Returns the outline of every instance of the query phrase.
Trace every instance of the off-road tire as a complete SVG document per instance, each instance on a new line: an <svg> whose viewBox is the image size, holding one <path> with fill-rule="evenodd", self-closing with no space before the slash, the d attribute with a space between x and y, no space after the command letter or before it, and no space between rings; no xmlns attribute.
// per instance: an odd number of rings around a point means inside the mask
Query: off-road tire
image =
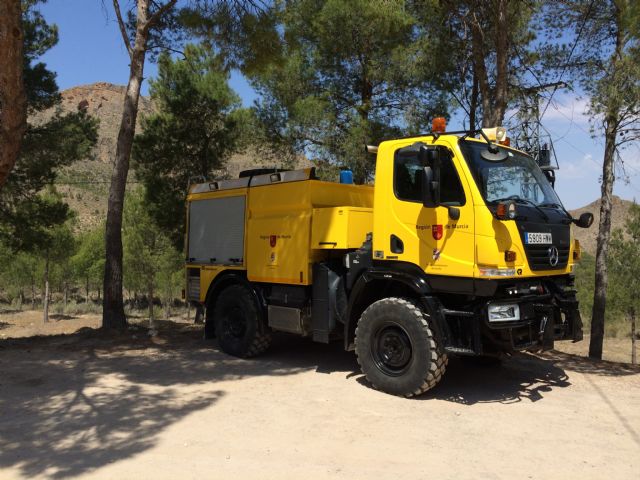
<svg viewBox="0 0 640 480"><path fill-rule="evenodd" d="M356 329L355 348L358 362L367 379L376 389L399 396L410 397L419 395L434 387L441 379L445 371L448 359L430 324L430 316L417 303L410 299L393 297L376 301L363 312Z"/></svg>
<svg viewBox="0 0 640 480"><path fill-rule="evenodd" d="M240 284L235 284L225 288L218 296L214 306L213 317L215 332L220 347L224 352L238 357L247 358L261 354L269 348L272 339L270 331L263 321L263 317L254 297L248 287Z"/></svg>

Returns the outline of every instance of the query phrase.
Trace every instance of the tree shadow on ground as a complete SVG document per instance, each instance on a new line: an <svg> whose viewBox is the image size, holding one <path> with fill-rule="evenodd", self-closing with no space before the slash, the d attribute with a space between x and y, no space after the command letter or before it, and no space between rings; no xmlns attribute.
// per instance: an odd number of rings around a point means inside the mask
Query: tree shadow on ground
<svg viewBox="0 0 640 480"><path fill-rule="evenodd" d="M0 330L7 328L11 326L12 326L12 324L5 322L0 321Z"/></svg>
<svg viewBox="0 0 640 480"><path fill-rule="evenodd" d="M430 392L420 398L426 400L433 398L468 405L497 402L506 404L520 402L524 400L535 402L544 399L544 394L558 388L564 388L570 386L569 377L564 369L547 360L528 354L518 354L497 364L483 364L466 361L456 357L451 358L446 372L441 383Z"/></svg>
<svg viewBox="0 0 640 480"><path fill-rule="evenodd" d="M202 340L202 327L156 320L160 336L149 338L144 328L135 327L121 335L108 334L85 327L74 334L0 340L0 468L18 468L25 477L44 476L60 478L84 474L116 461L132 457L154 446L161 432L191 413L214 406L226 395L220 382L262 376L287 376L311 370L323 374L339 372L366 385L353 352L345 352L340 342L324 345L293 336L278 335L270 351L256 360L243 360L227 356L217 350L216 343ZM542 356L525 354L516 356L497 367L464 364L453 357L440 386L418 398L425 400L436 399L471 405L484 402L540 401L546 392L571 385L565 369L600 374L604 368L580 357L553 352ZM633 374L620 366L617 374Z"/></svg>
<svg viewBox="0 0 640 480"><path fill-rule="evenodd" d="M555 364L576 372L581 373L602 376L624 376L640 374L640 366L626 363L592 359L592 358L566 353L555 350L542 353L540 357L553 361Z"/></svg>
<svg viewBox="0 0 640 480"><path fill-rule="evenodd" d="M86 327L75 334L21 339L0 340L0 468L18 468L25 477L44 476L58 478L80 475L115 461L131 457L154 446L160 432L189 414L214 405L226 395L219 382L266 375L272 376L291 375L313 367L302 358L298 361L287 361L294 352L279 356L277 351L258 360L243 360L226 356L201 339L201 331L174 325L176 331L164 335L171 326L162 324L160 337L151 339L142 331L116 335L103 335Z"/></svg>
<svg viewBox="0 0 640 480"><path fill-rule="evenodd" d="M455 357L451 357L445 374L439 385L415 399L422 400L439 399L467 405L473 405L479 403L517 403L525 400L536 402L543 399L545 394L555 389L567 387L571 385L567 371L595 375L618 376L640 374L640 369L635 366L603 361L596 361L580 356L551 351L540 354L519 353L498 363L491 364L468 361ZM368 386L367 380L361 376L357 381Z"/></svg>

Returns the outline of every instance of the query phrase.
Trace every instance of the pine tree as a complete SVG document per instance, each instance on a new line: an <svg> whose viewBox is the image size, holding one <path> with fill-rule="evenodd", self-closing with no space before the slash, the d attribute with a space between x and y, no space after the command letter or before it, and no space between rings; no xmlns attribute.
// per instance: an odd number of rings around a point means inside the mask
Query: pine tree
<svg viewBox="0 0 640 480"><path fill-rule="evenodd" d="M76 278L84 283L85 293L85 302L89 305L91 288L100 288L104 273L104 254L105 250L104 237L104 224L92 230L81 234L78 239L78 250L71 260L72 267L75 273Z"/></svg>
<svg viewBox="0 0 640 480"><path fill-rule="evenodd" d="M58 169L88 155L97 140L97 123L82 111L64 115L57 111L50 120L40 124L29 123L23 140L19 157L0 194L0 237L15 250L33 251L42 248L41 238L44 231L64 223L70 215L68 206L56 195L43 196L43 192L54 182ZM28 102L28 110L30 114L54 107L61 101L54 73L36 60L58 42L57 27L48 24L39 12L35 9L36 1L23 1L24 57L23 74Z"/></svg>
<svg viewBox="0 0 640 480"><path fill-rule="evenodd" d="M147 297L150 322L155 319L154 306L154 298L158 293L162 294L166 303L171 300L167 298L166 291L172 289L176 271L180 270L182 265L181 255L173 248L168 239L158 227L148 213L143 191L138 190L128 195L125 211L123 234L125 259L124 266L124 283L128 290L145 292Z"/></svg>
<svg viewBox="0 0 640 480"><path fill-rule="evenodd" d="M636 327L636 319L640 309L640 298L638 294L640 289L640 207L636 203L630 208L629 215L625 223L626 239L621 229L615 230L612 235L609 263L612 276L611 281L611 287L609 291L612 306L627 316L631 327L632 352L631 357L633 364L637 364L636 343L637 338Z"/></svg>
<svg viewBox="0 0 640 480"><path fill-rule="evenodd" d="M607 261L611 234L612 195L615 178L615 165L621 148L640 139L640 45L637 26L633 22L637 14L636 2L628 0L610 0L597 2L589 0L561 0L552 4L548 18L550 24L570 38L571 47L561 45L557 50L561 70L569 72L577 79L576 83L589 98L589 113L592 117L593 131L604 137L604 150L601 183L601 200L595 266L595 283L593 303L589 357L601 359L605 327L608 277Z"/></svg>
<svg viewBox="0 0 640 480"><path fill-rule="evenodd" d="M256 67L251 56L247 72L261 96L257 113L269 139L278 144L288 144L296 153L311 155L317 160L351 167L358 182L366 181L373 174L374 158L365 153L365 145L426 127L433 115L447 113L447 98L437 89L434 80L441 72L432 55L427 54L432 44L430 37L421 34L421 27L404 2L381 0L299 0L280 4L273 27L278 44L269 63Z"/></svg>
<svg viewBox="0 0 640 480"><path fill-rule="evenodd" d="M118 135L114 166L110 185L105 234L106 241L104 283L103 315L102 328L121 329L126 326L123 298L123 270L122 223L126 184L138 110L138 104L146 55L152 46L149 42L151 36L156 35L161 36L163 29L166 25L165 20L173 14L177 0L171 0L158 4L150 0L136 0L135 13L130 12L128 26L124 21L118 0L112 1L124 43L130 59L129 77L125 95L123 111Z"/></svg>
<svg viewBox="0 0 640 480"><path fill-rule="evenodd" d="M10 172L18 158L23 135L27 127L27 101L23 76L23 68L24 60L23 53L24 39L21 0L7 0L0 3L0 51L2 55L0 59L0 111L0 191L4 185Z"/></svg>
<svg viewBox="0 0 640 480"><path fill-rule="evenodd" d="M240 108L240 99L228 86L228 74L223 69L219 57L208 55L203 47L190 45L185 48L183 58L174 60L167 54L160 56L158 78L150 83L151 96L158 111L142 120L143 133L136 136L133 152L133 159L137 175L145 187L145 199L149 213L158 225L170 238L176 248L183 249L185 218L185 197L188 186L194 178L211 178L215 170L221 169L228 158L240 145L242 130L247 121L248 112Z"/></svg>
<svg viewBox="0 0 640 480"><path fill-rule="evenodd" d="M477 0L444 0L434 5L431 0L417 0L410 5L424 27L424 34L434 38L435 48L425 53L436 58L442 69L439 81L440 87L451 93L467 118L470 129L503 125L505 121L505 112L510 105L514 105L530 86L544 77L538 69L534 72L537 59L530 46L535 40L535 19L540 7L540 1L526 1L510 2L506 0L481 1Z"/></svg>
<svg viewBox="0 0 640 480"><path fill-rule="evenodd" d="M134 9L129 11L128 22L124 21L119 0L112 0L122 37L130 59L129 79L125 96L123 113L118 135L114 169L111 180L105 232L106 242L104 284L103 316L102 323L103 328L123 329L126 325L123 297L123 270L122 223L126 185L132 148L145 60L147 54L167 49L174 52L182 37L181 29L183 21L200 12L212 9L218 11L223 10L230 14L227 23L233 23L235 19L235 12L251 8L260 3L253 0L202 0L192 3L193 9L176 7L177 0L168 0L161 2L150 0L136 0Z"/></svg>

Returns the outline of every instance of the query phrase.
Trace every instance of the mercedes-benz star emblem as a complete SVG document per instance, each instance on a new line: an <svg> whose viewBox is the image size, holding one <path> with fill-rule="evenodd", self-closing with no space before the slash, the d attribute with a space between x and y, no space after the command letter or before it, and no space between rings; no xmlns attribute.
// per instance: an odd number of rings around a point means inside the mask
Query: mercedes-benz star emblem
<svg viewBox="0 0 640 480"><path fill-rule="evenodd" d="M555 246L551 246L548 250L549 262L552 267L553 267L557 266L559 259L559 252L558 250Z"/></svg>

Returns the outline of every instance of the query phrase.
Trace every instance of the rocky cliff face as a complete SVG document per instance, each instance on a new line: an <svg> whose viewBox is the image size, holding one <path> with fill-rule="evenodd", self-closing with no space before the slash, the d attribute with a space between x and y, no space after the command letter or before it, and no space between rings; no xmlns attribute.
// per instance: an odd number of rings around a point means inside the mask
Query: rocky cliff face
<svg viewBox="0 0 640 480"><path fill-rule="evenodd" d="M59 108L64 112L76 111L81 108L86 110L88 114L99 119L100 123L98 130L99 138L94 154L94 159L104 163L111 163L115 157L115 150L117 135L119 130L126 87L103 82L74 87L61 92L62 102L55 108ZM137 128L139 128L141 116L153 113L152 101L148 98L141 96L139 102L139 108ZM53 109L40 114L45 118L53 114Z"/></svg>
<svg viewBox="0 0 640 480"><path fill-rule="evenodd" d="M78 228L82 230L95 227L105 219L110 178L116 149L117 137L120 125L125 91L126 87L103 82L73 87L61 92L62 101L56 108L64 112L75 112L80 108L99 120L97 145L90 158L78 162L59 173L57 187L67 202L77 214ZM265 159L252 151L232 156L224 170L216 173L223 177L236 177L241 170L260 167L282 165L273 165L273 160ZM154 112L153 102L147 97L140 96L137 129L139 129L142 117ZM29 120L35 123L45 121L54 114L55 108L39 113ZM135 171L129 171L129 187L136 185ZM309 162L301 158L300 167L310 166Z"/></svg>
<svg viewBox="0 0 640 480"><path fill-rule="evenodd" d="M30 118L30 122L39 123L47 120L58 110L63 113L74 112L80 109L85 109L87 113L99 120L97 144L90 157L63 169L58 175L57 188L66 201L77 214L77 228L81 230L97 227L104 219L106 214L107 199L112 166L115 156L117 135L119 130L124 100L125 87L102 82L74 87L61 92L61 103ZM153 112L152 102L147 97L141 97L139 101L138 126L142 116ZM131 173L129 178L134 179Z"/></svg>

